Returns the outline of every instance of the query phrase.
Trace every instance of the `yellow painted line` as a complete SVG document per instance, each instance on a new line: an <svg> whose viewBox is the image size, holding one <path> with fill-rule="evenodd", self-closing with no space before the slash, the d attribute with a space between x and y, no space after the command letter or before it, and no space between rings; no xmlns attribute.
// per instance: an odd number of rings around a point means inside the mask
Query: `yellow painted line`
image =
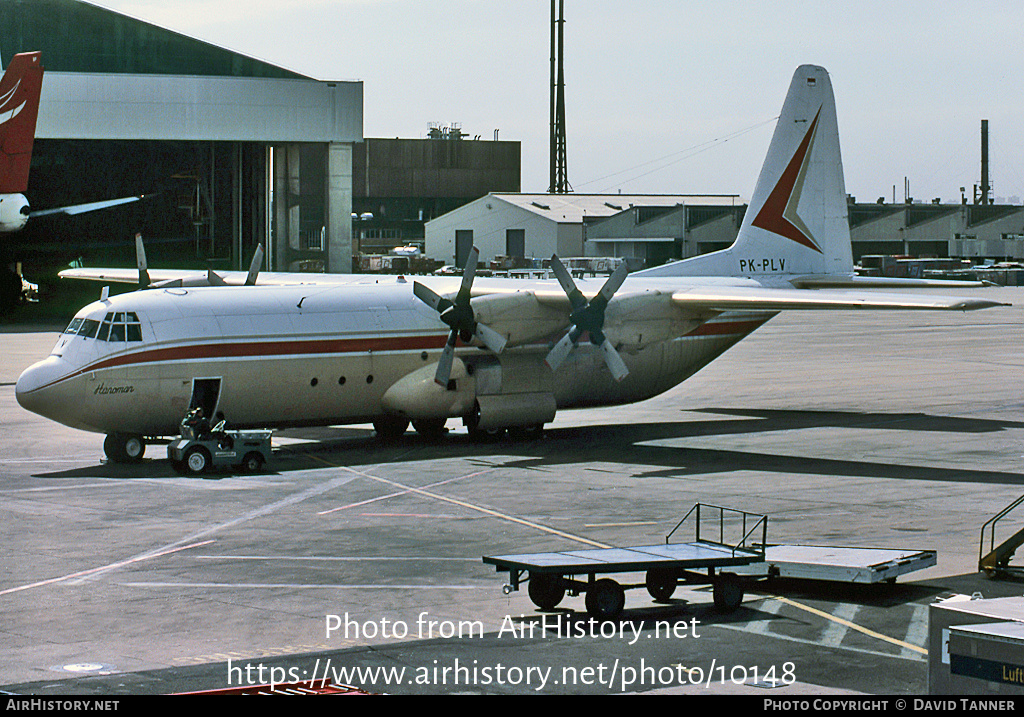
<svg viewBox="0 0 1024 717"><path fill-rule="evenodd" d="M535 529L544 532L598 548L611 548L612 546L601 543L524 519L471 503L400 483L396 481L376 476L347 467L331 463L317 456L306 454L311 458L322 462L333 467L345 470L366 478L402 489L402 490L463 507L489 516ZM488 470L470 474L465 478L492 472Z"/></svg>
<svg viewBox="0 0 1024 717"><path fill-rule="evenodd" d="M928 654L926 649L871 630L828 613L781 596L771 596L783 603L842 625L866 635L921 654Z"/></svg>

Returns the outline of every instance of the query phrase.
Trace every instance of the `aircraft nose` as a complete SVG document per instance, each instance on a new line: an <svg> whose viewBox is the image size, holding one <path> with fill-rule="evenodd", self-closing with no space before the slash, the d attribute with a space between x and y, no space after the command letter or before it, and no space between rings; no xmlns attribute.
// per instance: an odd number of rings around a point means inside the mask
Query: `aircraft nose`
<svg viewBox="0 0 1024 717"><path fill-rule="evenodd" d="M15 391L17 401L24 409L43 416L51 418L60 401L53 387L54 382L64 375L64 362L60 357L52 356L31 366L21 373L16 384Z"/></svg>

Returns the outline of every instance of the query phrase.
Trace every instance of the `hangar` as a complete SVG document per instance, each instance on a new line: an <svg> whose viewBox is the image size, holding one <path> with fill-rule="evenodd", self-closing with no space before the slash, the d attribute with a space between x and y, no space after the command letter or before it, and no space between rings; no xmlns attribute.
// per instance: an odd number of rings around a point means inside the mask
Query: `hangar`
<svg viewBox="0 0 1024 717"><path fill-rule="evenodd" d="M259 242L274 248L267 252L267 269L287 270L304 257L314 239L328 271L351 271L352 251L353 146L362 140L362 82L317 80L78 0L0 0L0 32L4 65L16 52L40 50L46 67L28 195L35 209L145 193L156 195L127 207L76 219L73 225L41 220L31 223L15 241L20 257L56 250L66 262L69 244L92 260L103 246L122 255L135 231L144 232L152 254L228 268L243 267Z"/></svg>

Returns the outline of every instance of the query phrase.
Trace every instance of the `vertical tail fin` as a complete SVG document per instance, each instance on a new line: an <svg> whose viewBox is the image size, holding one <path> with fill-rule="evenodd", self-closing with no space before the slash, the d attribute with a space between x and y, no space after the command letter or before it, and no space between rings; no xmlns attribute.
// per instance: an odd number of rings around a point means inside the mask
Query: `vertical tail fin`
<svg viewBox="0 0 1024 717"><path fill-rule="evenodd" d="M853 267L846 198L834 97L828 73L821 67L803 65L795 72L752 197L735 243L728 249L643 272L648 275L704 275L747 276L849 274Z"/></svg>
<svg viewBox="0 0 1024 717"><path fill-rule="evenodd" d="M23 193L27 189L31 157L39 105L43 71L40 52L15 54L0 82L0 193Z"/></svg>

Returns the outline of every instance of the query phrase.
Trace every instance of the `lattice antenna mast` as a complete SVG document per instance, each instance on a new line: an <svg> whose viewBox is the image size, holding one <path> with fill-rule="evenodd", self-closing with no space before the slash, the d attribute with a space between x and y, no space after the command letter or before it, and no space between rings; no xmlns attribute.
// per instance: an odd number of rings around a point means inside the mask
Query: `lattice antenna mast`
<svg viewBox="0 0 1024 717"><path fill-rule="evenodd" d="M551 82L550 115L551 130L550 141L550 174L549 193L568 193L572 191L567 176L563 54L564 52L564 0L551 0Z"/></svg>

